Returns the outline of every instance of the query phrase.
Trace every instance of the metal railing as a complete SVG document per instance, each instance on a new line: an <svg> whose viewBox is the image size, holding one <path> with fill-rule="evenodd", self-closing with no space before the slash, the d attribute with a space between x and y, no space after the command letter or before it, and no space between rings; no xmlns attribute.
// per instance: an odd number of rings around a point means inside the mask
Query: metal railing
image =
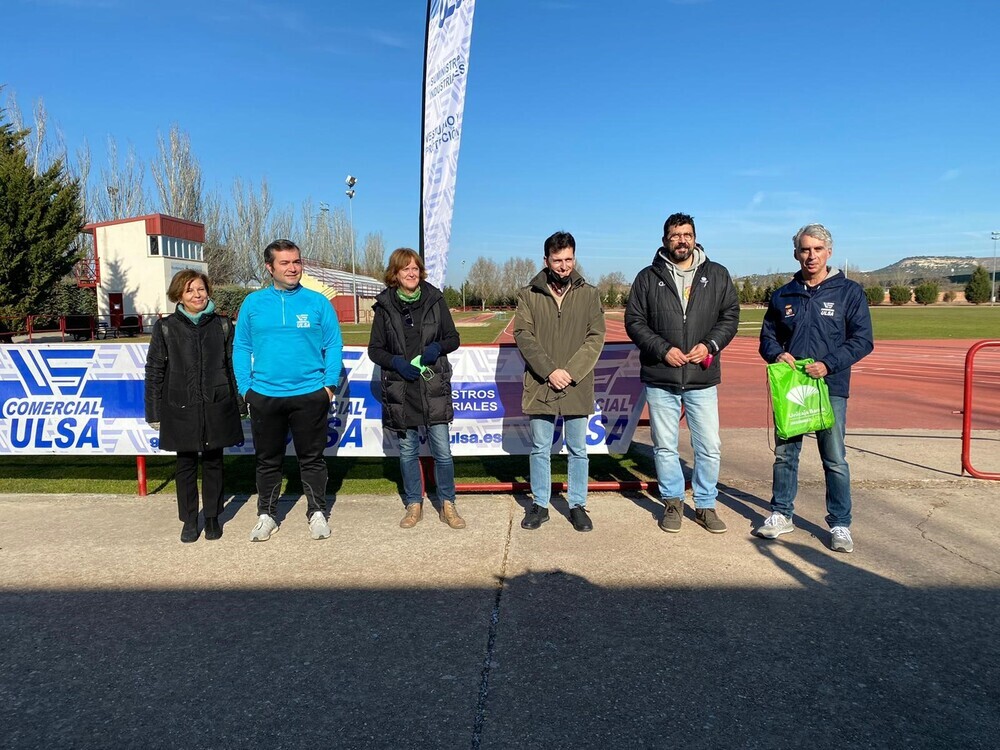
<svg viewBox="0 0 1000 750"><path fill-rule="evenodd" d="M971 461L971 447L974 359L976 354L982 349L1000 347L1000 340L984 340L976 343L968 351L965 359L962 434L962 471L977 479L1000 480L1000 473L980 472L973 467Z"/></svg>
<svg viewBox="0 0 1000 750"><path fill-rule="evenodd" d="M50 340L56 334L61 342L95 340L138 336L151 330L153 323L167 313L147 313L115 316L105 315L101 316L82 314L64 315L55 317L46 315L8 316L0 317L0 344L13 343L14 336L24 336L28 339L23 343L36 343L37 339Z"/></svg>

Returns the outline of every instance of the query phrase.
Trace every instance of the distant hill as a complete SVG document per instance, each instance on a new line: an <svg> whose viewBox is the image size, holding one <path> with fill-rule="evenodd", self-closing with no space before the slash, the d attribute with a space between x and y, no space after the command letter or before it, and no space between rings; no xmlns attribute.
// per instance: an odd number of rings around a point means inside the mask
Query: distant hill
<svg viewBox="0 0 1000 750"><path fill-rule="evenodd" d="M992 272L993 257L951 256L911 256L879 269L862 271L851 265L848 275L867 284L881 284L885 286L897 283L913 285L928 281L936 281L945 285L949 284L965 286L977 264L982 265L988 270ZM776 279L790 279L795 270L774 274L755 274L739 278L741 284L745 277L755 286L764 286Z"/></svg>
<svg viewBox="0 0 1000 750"><path fill-rule="evenodd" d="M971 274L977 264L983 265L988 269L992 269L992 257L987 258L940 256L910 256L880 269L864 272L876 276L903 274L907 276L944 277L960 274L967 276Z"/></svg>

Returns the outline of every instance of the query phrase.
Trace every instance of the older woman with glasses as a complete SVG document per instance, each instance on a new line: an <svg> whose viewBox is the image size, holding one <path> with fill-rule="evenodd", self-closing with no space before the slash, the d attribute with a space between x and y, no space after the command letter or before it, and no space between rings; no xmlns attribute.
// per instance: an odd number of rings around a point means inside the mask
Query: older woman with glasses
<svg viewBox="0 0 1000 750"><path fill-rule="evenodd" d="M400 458L405 514L400 523L401 528L412 528L422 519L423 498L420 461L419 427L424 427L434 461L440 520L456 530L467 526L455 508L454 468L450 448L449 424L454 420L451 393L451 368L446 355L459 347L459 336L441 291L426 282L426 271L418 254L410 248L399 248L391 254L384 278L388 288L378 295L374 308L374 319L368 351L370 359L381 367L383 429L397 433L400 443Z"/></svg>

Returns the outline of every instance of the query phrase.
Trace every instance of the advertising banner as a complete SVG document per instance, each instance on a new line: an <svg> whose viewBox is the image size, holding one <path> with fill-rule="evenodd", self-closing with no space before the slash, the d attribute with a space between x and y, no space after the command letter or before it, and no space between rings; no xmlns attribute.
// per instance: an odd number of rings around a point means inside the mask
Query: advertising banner
<svg viewBox="0 0 1000 750"><path fill-rule="evenodd" d="M458 160L462 133L466 86L475 0L429 0L425 66L422 157L422 248L429 282L443 290L450 240Z"/></svg>
<svg viewBox="0 0 1000 750"><path fill-rule="evenodd" d="M146 343L108 343L94 344L45 344L0 346L0 455L24 454L159 455L157 433L144 421L144 375ZM450 429L453 455L527 455L530 451L528 420L520 411L524 364L515 346L463 347L448 356L453 368L452 396L456 418ZM327 456L398 456L398 438L382 432L380 370L368 357L366 347L344 347L345 374L329 411ZM638 350L631 344L607 344L595 370L596 391L595 410L588 421L587 442L591 453L626 453L645 402L639 375ZM253 454L249 421L244 423L245 442L227 450L228 454ZM556 429L553 451L564 450L561 430Z"/></svg>

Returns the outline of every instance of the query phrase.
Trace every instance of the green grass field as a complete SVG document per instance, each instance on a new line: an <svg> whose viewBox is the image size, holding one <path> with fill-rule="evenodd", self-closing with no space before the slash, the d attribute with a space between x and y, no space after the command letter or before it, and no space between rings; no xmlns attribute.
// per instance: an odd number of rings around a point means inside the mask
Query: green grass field
<svg viewBox="0 0 1000 750"><path fill-rule="evenodd" d="M134 457L73 456L61 457L31 455L0 458L0 493L27 494L108 494L133 495L137 493L136 461ZM397 495L400 485L399 460L394 458L331 458L327 459L330 479L327 490L332 494L358 494ZM528 482L528 456L455 457L456 483ZM595 481L630 480L650 480L656 475L651 458L632 451L624 456L591 455L590 474ZM226 492L237 495L249 495L255 493L253 457L231 456L225 458ZM148 493L174 497L175 487L173 479L174 459L167 455L146 458ZM290 457L286 459L286 492L301 493L295 459ZM553 459L553 481L566 481L565 456Z"/></svg>
<svg viewBox="0 0 1000 750"><path fill-rule="evenodd" d="M896 307L882 305L871 308L875 340L942 339L981 339L1000 337L1000 307L964 305L906 306ZM765 311L761 308L744 308L741 312L740 336L758 336Z"/></svg>
<svg viewBox="0 0 1000 750"><path fill-rule="evenodd" d="M26 494L67 493L136 495L136 462L134 457L77 456L55 458L51 456L6 456L0 459L0 492ZM1000 307L941 305L928 307L902 307L880 306L871 309L876 339L979 339L1000 337ZM330 493L395 495L398 490L399 474L398 459L349 459L330 459ZM527 481L527 456L456 457L456 478L459 483L510 481ZM629 479L651 479L655 474L651 460L632 451L624 456L591 456L591 476L596 480ZM481 326L460 325L478 313L457 313L455 317L463 343L492 343L509 322L509 316L492 319ZM252 457L226 457L227 491L241 496L255 492ZM149 492L173 497L173 457L148 457L146 462ZM742 309L740 336L758 336L764 309ZM345 344L363 346L368 344L370 325L343 325ZM554 481L565 481L565 459L556 458L553 468ZM289 466L292 479L286 490L294 493L300 491L295 468ZM609 316L621 320L621 311L611 311Z"/></svg>
<svg viewBox="0 0 1000 750"><path fill-rule="evenodd" d="M492 344L510 321L511 313L500 314L502 316L492 318L484 323L466 326L466 322L478 317L482 313L474 312L453 313L453 318L459 331L462 344ZM370 338L371 324L342 324L341 329L345 345L358 346L367 346Z"/></svg>

